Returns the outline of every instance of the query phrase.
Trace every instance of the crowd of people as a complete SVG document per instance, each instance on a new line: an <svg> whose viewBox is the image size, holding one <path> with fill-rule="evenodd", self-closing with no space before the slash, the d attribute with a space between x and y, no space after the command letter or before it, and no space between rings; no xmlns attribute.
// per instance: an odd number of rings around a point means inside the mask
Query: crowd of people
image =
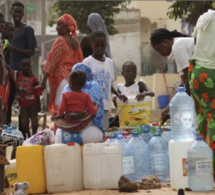
<svg viewBox="0 0 215 195"><path fill-rule="evenodd" d="M110 50L109 37L104 21L98 13L91 13L88 18L87 25L90 31L89 35L84 36L80 42L76 39L76 31L78 27L74 18L69 14L62 15L57 21L57 25L56 29L58 36L54 42L50 51L43 69L44 75L41 84L32 73L31 66L31 58L37 46L35 35L32 27L23 23L22 18L24 14L24 5L20 2L13 2L11 9L11 14L13 19L13 23L4 21L4 16L0 13L0 32L2 36L0 40L0 96L3 102L2 110L4 111L4 124L11 123L11 112L12 104L16 95L20 106L19 123L19 128L23 133L25 138L31 136L29 129L29 119L32 123L32 133L35 134L38 126L37 115L40 110L40 96L47 86L48 79L51 91L49 103L49 111L52 115L52 119L55 125L54 130L57 143L65 143L73 141L82 144L93 142L102 142L105 134L105 130L109 128L109 115L112 99L110 94L114 94L113 102L117 107L116 98L126 102L130 93L136 96L137 101L143 101L146 95L152 97L156 94L149 89L144 81L139 82L135 82L137 71L136 65L131 61L126 61L122 66L122 74L126 82L118 86L117 90L114 89L113 83L115 79L115 67ZM199 17L193 33L194 37L189 37L176 31L170 31L163 28L155 30L151 35L150 39L152 47L163 56L168 56L172 53L175 59L178 73L185 84L186 88L186 92L194 98L196 109L196 113L199 120L198 132L202 135L211 148L215 151L215 98L213 90L215 87L215 79L214 75L215 65L215 53L213 45L213 38L215 30L215 11L210 10ZM167 106L162 113L162 118L169 114L169 109Z"/></svg>

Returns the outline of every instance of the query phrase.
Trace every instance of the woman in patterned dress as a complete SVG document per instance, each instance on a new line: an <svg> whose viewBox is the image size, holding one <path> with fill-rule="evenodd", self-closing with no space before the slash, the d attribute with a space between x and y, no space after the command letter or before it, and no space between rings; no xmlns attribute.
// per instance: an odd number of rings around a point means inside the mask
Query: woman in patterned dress
<svg viewBox="0 0 215 195"><path fill-rule="evenodd" d="M49 105L49 111L52 115L56 112L60 103L60 97L63 89L68 83L68 78L72 68L77 62L82 62L83 58L82 50L78 41L75 37L76 37L76 30L78 29L75 21L73 17L69 14L65 14L59 18L57 22L57 26L56 29L58 33L58 37L53 44L52 48L49 54L45 65L43 69L45 72L41 85L43 91L46 87L46 82L48 77L51 90L51 93Z"/></svg>

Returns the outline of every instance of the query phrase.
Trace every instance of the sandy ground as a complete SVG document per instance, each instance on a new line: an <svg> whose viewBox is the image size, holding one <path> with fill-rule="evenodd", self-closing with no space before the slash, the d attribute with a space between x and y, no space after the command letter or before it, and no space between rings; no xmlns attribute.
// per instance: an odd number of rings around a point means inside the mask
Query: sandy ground
<svg viewBox="0 0 215 195"><path fill-rule="evenodd" d="M55 193L52 195L119 195L117 194L124 195L176 195L179 193L175 190L172 190L169 183L162 183L163 187L160 189L144 190L140 190L137 192L128 193L124 192L120 192L117 190L88 190L76 191L61 193ZM188 195L215 195L215 184L214 187L214 191L200 192L186 191L185 189L185 194ZM0 194L3 195L12 195L12 194L8 188L5 188L4 193ZM48 195L48 194L49 193L45 194ZM41 193L40 195L42 195Z"/></svg>

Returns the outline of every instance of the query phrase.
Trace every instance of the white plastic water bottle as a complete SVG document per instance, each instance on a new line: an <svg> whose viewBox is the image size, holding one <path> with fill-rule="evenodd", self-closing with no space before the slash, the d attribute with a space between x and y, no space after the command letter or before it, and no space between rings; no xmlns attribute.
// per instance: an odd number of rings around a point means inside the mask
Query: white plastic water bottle
<svg viewBox="0 0 215 195"><path fill-rule="evenodd" d="M213 183L214 185L213 176L213 153L209 146L204 142L202 136L197 136L196 140L193 144L188 151L188 182L189 188L193 190L194 191L204 191L213 190Z"/></svg>
<svg viewBox="0 0 215 195"><path fill-rule="evenodd" d="M148 175L149 175L149 167L147 159L147 145L139 135L137 132L133 132L132 135L131 139L128 142L128 143L133 149L134 157L135 173L130 176L132 181L136 182L140 182L142 179L144 177Z"/></svg>
<svg viewBox="0 0 215 195"><path fill-rule="evenodd" d="M171 131L173 140L178 141L185 141L194 140L195 138L196 133L195 120L195 111L194 102L192 98L185 92L185 87L178 87L177 90L178 91L174 97L172 99L169 104L170 108L171 129Z"/></svg>
<svg viewBox="0 0 215 195"><path fill-rule="evenodd" d="M167 141L165 139L161 138L161 135L159 131L156 131L153 138L150 141L148 145L147 154L148 160L150 164L150 166L151 174L157 176L160 180L161 182L168 181L169 181L169 162L168 145Z"/></svg>
<svg viewBox="0 0 215 195"><path fill-rule="evenodd" d="M134 156L132 147L130 146L124 138L122 134L118 134L117 137L117 142L119 142L121 146L122 150L122 157L123 171L123 175L129 179L132 179L132 174L136 173L135 172L134 161Z"/></svg>

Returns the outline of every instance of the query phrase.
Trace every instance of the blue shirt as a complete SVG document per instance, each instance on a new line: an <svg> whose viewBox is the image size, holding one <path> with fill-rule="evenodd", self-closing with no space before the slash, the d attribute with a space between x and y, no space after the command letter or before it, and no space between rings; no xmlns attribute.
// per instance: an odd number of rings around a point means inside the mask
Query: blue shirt
<svg viewBox="0 0 215 195"><path fill-rule="evenodd" d="M33 49L37 47L36 37L35 37L33 28L31 26L24 24L21 28L16 31L12 40L11 41L11 45L18 48L25 49ZM25 55L21 53L15 52L11 52L10 57L10 65L13 70L16 70L20 71L20 61L24 58L30 58L30 56Z"/></svg>

